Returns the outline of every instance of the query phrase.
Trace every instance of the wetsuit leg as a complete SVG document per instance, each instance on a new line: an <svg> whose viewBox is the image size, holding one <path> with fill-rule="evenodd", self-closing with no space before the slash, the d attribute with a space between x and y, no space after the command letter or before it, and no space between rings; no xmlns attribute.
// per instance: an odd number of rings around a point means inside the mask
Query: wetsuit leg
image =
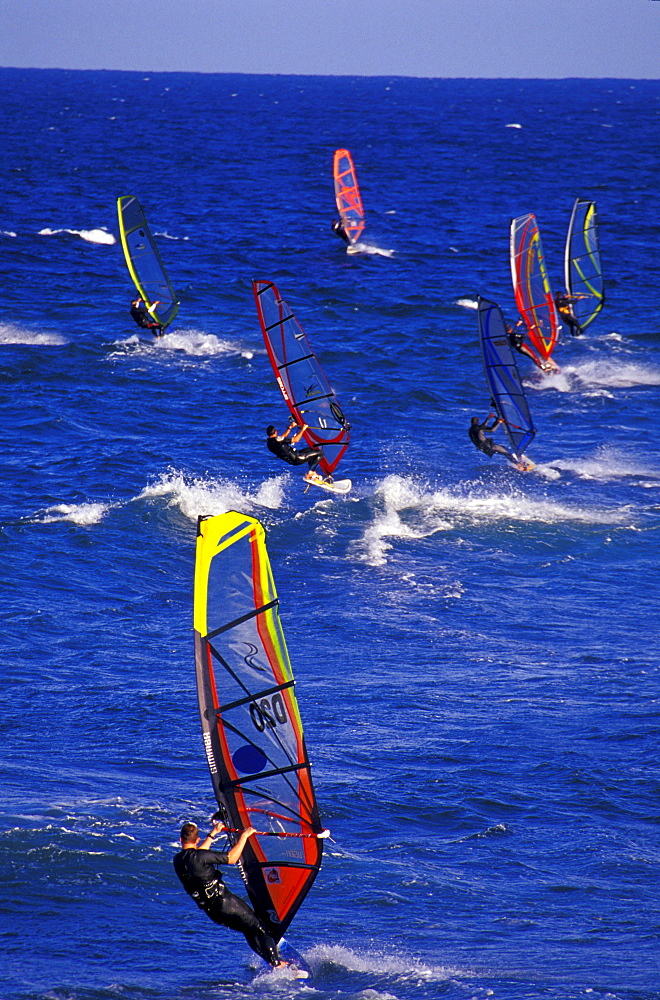
<svg viewBox="0 0 660 1000"><path fill-rule="evenodd" d="M569 313L560 312L560 319L569 329L572 336L579 336L583 333L581 327L576 319Z"/></svg>
<svg viewBox="0 0 660 1000"><path fill-rule="evenodd" d="M296 464L301 464L306 461L310 470L311 471L315 471L323 454L319 448L307 447L309 448L299 449L296 453L296 455L299 460Z"/></svg>
<svg viewBox="0 0 660 1000"><path fill-rule="evenodd" d="M243 933L249 946L268 963L274 966L279 962L279 958L277 946L273 939L267 934L251 907L240 898L226 889L222 895L213 899L212 904L206 908L206 912L213 921L229 928Z"/></svg>

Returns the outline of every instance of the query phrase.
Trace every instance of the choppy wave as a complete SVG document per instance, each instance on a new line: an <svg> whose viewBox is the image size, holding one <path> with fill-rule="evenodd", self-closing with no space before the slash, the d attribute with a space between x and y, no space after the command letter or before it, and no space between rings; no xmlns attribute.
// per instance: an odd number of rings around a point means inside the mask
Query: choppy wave
<svg viewBox="0 0 660 1000"><path fill-rule="evenodd" d="M55 333L29 330L22 328L12 324L4 324L0 323L0 345L22 344L36 346L60 346L65 345L69 342L63 335Z"/></svg>
<svg viewBox="0 0 660 1000"><path fill-rule="evenodd" d="M63 521L69 521L82 526L89 526L99 523L113 505L109 503L95 503L67 504L60 504L49 507L35 519L42 523L51 523Z"/></svg>
<svg viewBox="0 0 660 1000"><path fill-rule="evenodd" d="M172 235L166 231L157 232L153 235L167 239L173 241L188 241L190 238L186 236L181 237Z"/></svg>
<svg viewBox="0 0 660 1000"><path fill-rule="evenodd" d="M88 230L84 229L80 230L66 228L64 229L57 229L45 228L39 231L39 235L52 235L67 234L77 236L87 242L105 245L113 245L117 242L113 234L102 228Z"/></svg>
<svg viewBox="0 0 660 1000"><path fill-rule="evenodd" d="M359 560L373 566L385 565L387 553L392 547L389 538L421 540L439 532L452 530L463 525L510 522L549 524L574 523L611 525L621 523L628 513L628 508L611 511L562 504L550 500L531 497L519 491L508 493L488 493L475 488L470 489L446 488L435 490L410 478L391 474L378 484L374 494L376 503L373 519L364 531L361 538L352 544L352 555Z"/></svg>
<svg viewBox="0 0 660 1000"><path fill-rule="evenodd" d="M283 477L275 477L262 483L254 493L229 480L195 477L173 470L163 474L152 484L146 487L136 499L167 498L169 506L178 507L184 515L194 521L201 515L218 515L234 509L248 513L255 510L266 508L275 509L281 506L284 494L283 487Z"/></svg>

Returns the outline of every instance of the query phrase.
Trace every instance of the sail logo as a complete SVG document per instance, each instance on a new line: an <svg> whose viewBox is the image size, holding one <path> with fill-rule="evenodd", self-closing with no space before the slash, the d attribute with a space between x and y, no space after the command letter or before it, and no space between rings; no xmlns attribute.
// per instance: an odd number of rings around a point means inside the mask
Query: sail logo
<svg viewBox="0 0 660 1000"><path fill-rule="evenodd" d="M257 703L256 701L251 704L249 710L253 724L258 732L263 732L266 728L271 729L275 728L278 724L282 725L288 723L288 718L282 695L278 691L269 702L269 698L263 698Z"/></svg>
<svg viewBox="0 0 660 1000"><path fill-rule="evenodd" d="M265 871L266 881L270 884L281 884L281 879L278 870L274 868Z"/></svg>
<svg viewBox="0 0 660 1000"><path fill-rule="evenodd" d="M217 769L212 749L211 736L209 732L204 732L203 736L204 746L207 758L207 760L211 774L217 774Z"/></svg>

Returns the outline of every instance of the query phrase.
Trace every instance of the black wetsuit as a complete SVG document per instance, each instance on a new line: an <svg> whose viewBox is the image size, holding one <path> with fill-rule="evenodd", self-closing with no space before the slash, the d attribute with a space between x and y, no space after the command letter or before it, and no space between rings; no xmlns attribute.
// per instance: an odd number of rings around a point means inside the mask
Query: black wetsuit
<svg viewBox="0 0 660 1000"><path fill-rule="evenodd" d="M288 464L296 466L307 462L310 471L314 471L323 455L321 448L308 447L296 450L289 441L281 440L274 436L266 438L266 444L269 451L274 455L284 461Z"/></svg>
<svg viewBox="0 0 660 1000"><path fill-rule="evenodd" d="M130 314L138 326L144 329L149 329L157 336L162 335L162 326L152 318L150 314L145 307L139 307L131 305Z"/></svg>
<svg viewBox="0 0 660 1000"><path fill-rule="evenodd" d="M555 299L555 303L562 323L569 327L571 335L578 336L582 334L582 329L579 323L573 315L570 309L570 302L573 301L573 297L561 296L558 295Z"/></svg>
<svg viewBox="0 0 660 1000"><path fill-rule="evenodd" d="M175 855L173 863L176 872L186 891L211 920L220 925L242 932L249 946L268 963L274 966L279 960L277 945L268 934L249 905L227 889L215 864L228 864L228 853L196 848L185 848Z"/></svg>
<svg viewBox="0 0 660 1000"><path fill-rule="evenodd" d="M482 424L469 426L468 432L470 439L477 449L481 451L491 458L495 451L495 445L491 438L485 436L484 430L493 428L486 428L487 420Z"/></svg>
<svg viewBox="0 0 660 1000"><path fill-rule="evenodd" d="M343 223L339 220L334 220L331 227L333 232L343 240L346 244L350 245L350 239L344 228Z"/></svg>

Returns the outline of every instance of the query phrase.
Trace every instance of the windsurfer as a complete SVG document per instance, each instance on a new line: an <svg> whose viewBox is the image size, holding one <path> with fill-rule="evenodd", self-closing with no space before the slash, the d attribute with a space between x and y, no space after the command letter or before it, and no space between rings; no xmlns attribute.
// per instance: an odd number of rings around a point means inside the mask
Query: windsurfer
<svg viewBox="0 0 660 1000"><path fill-rule="evenodd" d="M494 418L492 424L488 426L488 418L480 424L478 417L472 416L471 423L468 432L470 439L477 449L481 451L489 457L496 453L504 455L513 464L519 467L520 463L513 453L509 451L503 446L495 443L492 438L486 437L486 432L495 432L500 426L504 422L502 418Z"/></svg>
<svg viewBox="0 0 660 1000"><path fill-rule="evenodd" d="M331 227L333 232L343 240L346 244L350 245L351 241L344 227L343 221L341 219L337 220L334 220Z"/></svg>
<svg viewBox="0 0 660 1000"><path fill-rule="evenodd" d="M569 328L571 335L579 337L582 333L582 328L574 316L571 310L571 303L587 296L556 292L554 299L561 321Z"/></svg>
<svg viewBox="0 0 660 1000"><path fill-rule="evenodd" d="M225 828L223 822L215 822L211 831L201 844L197 824L189 822L183 824L180 835L181 851L174 856L173 863L177 875L186 891L211 920L218 924L243 933L249 946L262 958L273 967L285 964L280 959L276 943L268 934L249 905L243 900L229 891L224 884L221 874L215 866L219 864L237 864L248 840L257 831L252 827L243 830L237 842L229 851L221 852L210 849L213 841Z"/></svg>
<svg viewBox="0 0 660 1000"><path fill-rule="evenodd" d="M142 328L151 330L156 337L162 336L163 330L163 326L153 318L153 310L161 303L158 301L154 302L149 308L140 297L131 301L130 314L138 326Z"/></svg>
<svg viewBox="0 0 660 1000"><path fill-rule="evenodd" d="M291 465L300 465L307 462L309 470L305 478L315 478L321 481L322 477L315 471L323 454L321 448L309 447L296 450L293 446L301 439L308 425L304 424L301 428L297 428L296 419L292 417L286 431L280 435L274 425L267 426L267 439L266 444L268 449L272 454ZM289 443L286 439L295 427L297 431Z"/></svg>
<svg viewBox="0 0 660 1000"><path fill-rule="evenodd" d="M531 359L537 367L547 373L556 373L560 371L559 367L550 357L543 359L527 344L525 343L523 333L517 328L523 325L523 321L521 319L514 328L506 323L506 329L511 347L519 353Z"/></svg>

